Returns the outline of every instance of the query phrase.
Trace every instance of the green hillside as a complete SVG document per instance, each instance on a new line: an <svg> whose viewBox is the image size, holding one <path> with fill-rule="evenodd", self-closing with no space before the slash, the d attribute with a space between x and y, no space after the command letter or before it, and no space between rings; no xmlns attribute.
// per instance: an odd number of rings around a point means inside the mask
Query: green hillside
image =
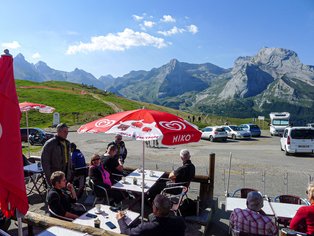
<svg viewBox="0 0 314 236"><path fill-rule="evenodd" d="M82 85L68 82L52 81L39 83L30 81L16 80L16 86L19 102L25 102L23 101L45 104L54 107L60 114L60 121L66 123L71 126L83 124L113 113L120 111L138 109L143 107L150 109L165 111L177 115L186 119L187 121L190 115L191 121L193 116L196 118L194 123L201 128L208 125L219 125L226 122L236 124L251 122L253 119L243 119L229 118L214 116L208 116L205 114L190 114L169 108L151 104L129 100L90 86ZM43 114L36 111L31 111L28 113L29 117L29 127L39 127L44 128L52 125L53 115L51 114ZM24 112L21 121L21 127L26 127L25 114ZM200 123L198 121L200 117Z"/></svg>

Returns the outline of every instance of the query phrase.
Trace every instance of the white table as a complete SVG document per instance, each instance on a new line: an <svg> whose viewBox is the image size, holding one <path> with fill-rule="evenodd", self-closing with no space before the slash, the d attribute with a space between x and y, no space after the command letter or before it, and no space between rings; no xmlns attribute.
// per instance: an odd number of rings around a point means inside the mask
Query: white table
<svg viewBox="0 0 314 236"><path fill-rule="evenodd" d="M115 189L127 191L138 192L142 192L142 173L137 169L131 173L127 176L125 178L126 181L124 182L121 180L113 185L112 188ZM165 172L159 171L153 171L154 174L152 176L150 175L151 171L149 170L145 170L144 173L144 182L145 184L144 189L144 193L146 193L157 181L164 173ZM137 183L135 186L133 183L133 179L135 178L137 179Z"/></svg>
<svg viewBox="0 0 314 236"><path fill-rule="evenodd" d="M45 200L44 196L42 194L43 191L40 190L41 187L45 185L45 179L43 170L41 164L39 166L38 163L34 163L34 164L27 165L23 167L24 171L29 173L29 177L33 185L29 190L28 195L32 193L34 189L35 189L42 198L44 200Z"/></svg>
<svg viewBox="0 0 314 236"><path fill-rule="evenodd" d="M100 221L100 228L118 233L120 233L120 228L118 222L116 218L116 212L114 212L110 210L110 206L106 205L101 205L101 209L104 211L100 214L96 214L95 211L95 207L90 210L86 213L82 215L78 218L73 221L73 223L75 223L83 225L90 226L94 227L94 222L95 218L87 217L86 214L89 213L96 215ZM127 210L127 214L125 219L127 224L129 225L140 216L140 214L129 210ZM109 221L110 221L117 227L114 229L110 229L105 223Z"/></svg>
<svg viewBox="0 0 314 236"><path fill-rule="evenodd" d="M262 209L266 214L266 215L273 216L279 217L283 217L292 219L295 215L296 212L302 205L273 202L269 202L265 200L264 201L264 205ZM245 209L247 208L246 203L246 199L244 198L237 198L227 197L226 200L226 211L232 211L236 208ZM273 210L271 208L272 206Z"/></svg>
<svg viewBox="0 0 314 236"><path fill-rule="evenodd" d="M90 234L80 232L64 228L57 226L53 226L49 228L36 235L41 236L51 236L58 235L75 236L89 236Z"/></svg>

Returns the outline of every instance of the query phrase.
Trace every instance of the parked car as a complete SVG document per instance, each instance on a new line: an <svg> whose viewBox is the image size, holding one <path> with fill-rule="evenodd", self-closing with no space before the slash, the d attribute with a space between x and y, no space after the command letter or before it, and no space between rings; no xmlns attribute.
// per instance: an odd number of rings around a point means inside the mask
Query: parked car
<svg viewBox="0 0 314 236"><path fill-rule="evenodd" d="M310 127L289 127L284 130L284 131L283 135L280 140L281 149L283 152L284 150L286 155L289 155L293 153L314 153L314 128Z"/></svg>
<svg viewBox="0 0 314 236"><path fill-rule="evenodd" d="M224 130L227 132L228 136L228 138L237 139L250 139L251 137L251 132L249 131L244 130L238 126L234 125L231 125L227 126L223 126Z"/></svg>
<svg viewBox="0 0 314 236"><path fill-rule="evenodd" d="M43 130L39 128L28 128L29 130L29 141L31 145L37 144L44 145L46 141L55 136L54 135L53 133L46 132ZM20 128L21 136L21 141L23 142L27 142L27 128Z"/></svg>
<svg viewBox="0 0 314 236"><path fill-rule="evenodd" d="M314 123L308 123L307 126L310 127L314 128Z"/></svg>
<svg viewBox="0 0 314 236"><path fill-rule="evenodd" d="M249 131L251 132L251 136L256 137L262 136L261 135L261 131L259 126L258 125L249 123L250 124L240 124L242 125L238 126L244 130Z"/></svg>
<svg viewBox="0 0 314 236"><path fill-rule="evenodd" d="M209 126L202 129L202 134L201 138L203 139L207 139L211 141L211 142L216 141L226 141L227 139L227 132L221 127L209 127Z"/></svg>

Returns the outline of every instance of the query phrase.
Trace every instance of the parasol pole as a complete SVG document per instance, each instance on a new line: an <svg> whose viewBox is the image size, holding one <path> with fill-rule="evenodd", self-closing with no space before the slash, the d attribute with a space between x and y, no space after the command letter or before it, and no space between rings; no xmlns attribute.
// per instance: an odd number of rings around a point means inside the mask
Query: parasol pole
<svg viewBox="0 0 314 236"><path fill-rule="evenodd" d="M16 209L16 214L18 222L18 236L23 236L22 221L23 214L18 211L18 209Z"/></svg>
<svg viewBox="0 0 314 236"><path fill-rule="evenodd" d="M228 197L229 197L229 190L230 178L231 164L232 156L232 152L230 152L229 160L229 164L228 177L227 189L225 193L225 196Z"/></svg>
<svg viewBox="0 0 314 236"><path fill-rule="evenodd" d="M145 147L145 143L143 140L142 144L143 142L142 149L142 194L141 209L141 223L143 223L144 215L144 174L145 168L144 155Z"/></svg>
<svg viewBox="0 0 314 236"><path fill-rule="evenodd" d="M28 112L26 109L26 120L27 134L28 149L28 158L30 158L30 147L29 138L29 134L28 119Z"/></svg>

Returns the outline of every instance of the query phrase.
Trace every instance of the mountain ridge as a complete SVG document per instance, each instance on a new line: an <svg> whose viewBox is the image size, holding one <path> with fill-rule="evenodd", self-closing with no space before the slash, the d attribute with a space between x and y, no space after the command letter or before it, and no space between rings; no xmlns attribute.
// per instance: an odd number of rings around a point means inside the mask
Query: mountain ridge
<svg viewBox="0 0 314 236"><path fill-rule="evenodd" d="M183 62L173 59L168 63L148 71L142 70L132 71L120 77L115 78L110 75L102 76L98 79L90 73L77 68L71 72L58 71L51 68L45 63L41 61L35 64L28 63L21 53L16 56L14 62L16 78L37 81L58 80L92 85L103 90L107 90L130 99L167 106L177 109L231 116L235 115L254 116L267 113L278 106L274 103L283 103L282 111L296 112L297 116L314 107L314 66L302 64L298 57L297 53L291 50L280 48L262 48L254 56L241 56L236 59L232 68L225 69L210 63L194 64ZM223 109L219 108L219 103L224 105ZM310 113L306 119L314 114Z"/></svg>

